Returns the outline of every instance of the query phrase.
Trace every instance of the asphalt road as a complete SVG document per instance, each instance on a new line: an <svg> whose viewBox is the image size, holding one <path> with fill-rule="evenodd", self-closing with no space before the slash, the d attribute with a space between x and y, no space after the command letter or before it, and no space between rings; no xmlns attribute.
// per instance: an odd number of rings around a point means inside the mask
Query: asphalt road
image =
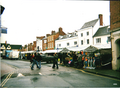
<svg viewBox="0 0 120 88"><path fill-rule="evenodd" d="M120 80L103 76L98 75L90 73L85 72L81 69L78 69L70 67L60 66L59 64L59 69L52 69L52 64L47 64L43 62L42 61L42 65L41 69L37 69L35 64L34 69L35 70L31 70L30 67L30 63L29 61L15 60L6 60L2 59L1 62L2 64L3 62L4 66L1 66L2 70L7 70L8 72L2 76L1 81L1 86L4 88L47 88L77 88L88 88L109 87L120 87ZM11 68L8 68L9 67Z"/></svg>

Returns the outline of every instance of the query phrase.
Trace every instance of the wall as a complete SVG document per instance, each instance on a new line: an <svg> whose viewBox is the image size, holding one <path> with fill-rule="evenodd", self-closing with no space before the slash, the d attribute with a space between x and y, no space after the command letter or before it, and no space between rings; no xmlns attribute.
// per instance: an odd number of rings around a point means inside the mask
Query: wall
<svg viewBox="0 0 120 88"><path fill-rule="evenodd" d="M58 48L73 47L75 47L74 42L75 41L78 41L78 36L74 37L68 38L65 39L57 40L55 42L55 47ZM69 46L67 46L67 44L69 41ZM59 44L61 44L61 47L59 47ZM79 42L77 42L77 43L78 43Z"/></svg>
<svg viewBox="0 0 120 88"><path fill-rule="evenodd" d="M107 41L108 37L110 37L110 35L106 35L102 36L94 37L94 45L99 44L100 45L105 44L110 44L111 42L106 43L108 42ZM96 39L99 38L101 38L101 43L96 43Z"/></svg>
<svg viewBox="0 0 120 88"><path fill-rule="evenodd" d="M93 44L92 31L92 27L88 27L90 28L83 29L78 31L78 41L79 39L78 43L79 41L79 46L81 46L92 45ZM87 44L87 39L89 39L89 44ZM83 40L83 45L81 45L81 40ZM89 32L89 35L87 37L87 32ZM81 37L81 33L83 33L83 37Z"/></svg>
<svg viewBox="0 0 120 88"><path fill-rule="evenodd" d="M110 1L110 14L111 12L110 16L111 14L110 19L110 29L113 30L120 27L120 1Z"/></svg>

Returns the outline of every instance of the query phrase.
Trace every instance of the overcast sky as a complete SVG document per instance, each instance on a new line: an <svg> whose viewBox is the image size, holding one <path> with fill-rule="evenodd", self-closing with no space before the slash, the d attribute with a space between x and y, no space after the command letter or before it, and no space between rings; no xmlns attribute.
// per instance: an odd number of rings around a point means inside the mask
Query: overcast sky
<svg viewBox="0 0 120 88"><path fill-rule="evenodd" d="M84 23L92 20L97 19L99 14L103 14L103 21L105 25L110 25L110 10L109 1L74 1L56 0L49 1L45 0L6 0L2 0L1 4L5 7L5 9L1 17L2 17L2 26L4 26L8 28L7 38L7 42L11 44L20 44L24 45L30 43L34 43L32 42L36 40L36 36L46 36L46 34L51 34L52 29L53 30L57 32L59 27L62 27L64 32L66 33L70 32L74 32L76 30L80 29L83 25Z"/></svg>

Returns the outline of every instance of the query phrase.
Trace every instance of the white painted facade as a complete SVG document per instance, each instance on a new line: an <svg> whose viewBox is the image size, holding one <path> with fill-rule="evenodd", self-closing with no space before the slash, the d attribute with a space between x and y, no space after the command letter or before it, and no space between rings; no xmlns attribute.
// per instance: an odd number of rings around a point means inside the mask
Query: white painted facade
<svg viewBox="0 0 120 88"><path fill-rule="evenodd" d="M63 39L55 40L55 44L56 50L58 48L59 49L63 48L67 47L65 48L70 47L74 47L78 46L78 36L69 37L72 35L68 34L64 36L68 36L68 37ZM62 39L62 36L58 36L61 37ZM77 36L77 33L76 34Z"/></svg>
<svg viewBox="0 0 120 88"><path fill-rule="evenodd" d="M110 37L110 33L109 35L100 36L94 37L94 45L98 45L109 44L111 45L111 41L108 40L108 37ZM96 39L97 39L100 38L101 40L101 42L97 43Z"/></svg>
<svg viewBox="0 0 120 88"><path fill-rule="evenodd" d="M85 46L94 45L93 35L94 35L99 28L99 22L98 20L94 27L88 27L83 29L79 29L78 32L78 38L79 46ZM89 32L89 35L87 35L87 32ZM89 43L87 43L87 40L89 40ZM81 44L81 41L83 41L83 44ZM83 36L80 35L83 34Z"/></svg>
<svg viewBox="0 0 120 88"><path fill-rule="evenodd" d="M38 38L36 38L36 48L37 50L39 46L39 50L42 51L43 50L42 47L42 40Z"/></svg>

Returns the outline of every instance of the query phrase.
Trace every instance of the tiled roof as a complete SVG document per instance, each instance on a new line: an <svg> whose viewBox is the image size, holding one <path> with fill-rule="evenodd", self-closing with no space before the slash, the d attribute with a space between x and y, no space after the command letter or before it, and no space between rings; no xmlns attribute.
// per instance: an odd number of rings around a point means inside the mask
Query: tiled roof
<svg viewBox="0 0 120 88"><path fill-rule="evenodd" d="M106 27L102 27L98 29L96 33L95 33L93 37L106 35L110 34L109 30L111 29L107 27L109 26L104 26Z"/></svg>
<svg viewBox="0 0 120 88"><path fill-rule="evenodd" d="M85 23L82 27L81 29L83 29L89 27L95 27L93 26L97 23L98 19L96 19Z"/></svg>

